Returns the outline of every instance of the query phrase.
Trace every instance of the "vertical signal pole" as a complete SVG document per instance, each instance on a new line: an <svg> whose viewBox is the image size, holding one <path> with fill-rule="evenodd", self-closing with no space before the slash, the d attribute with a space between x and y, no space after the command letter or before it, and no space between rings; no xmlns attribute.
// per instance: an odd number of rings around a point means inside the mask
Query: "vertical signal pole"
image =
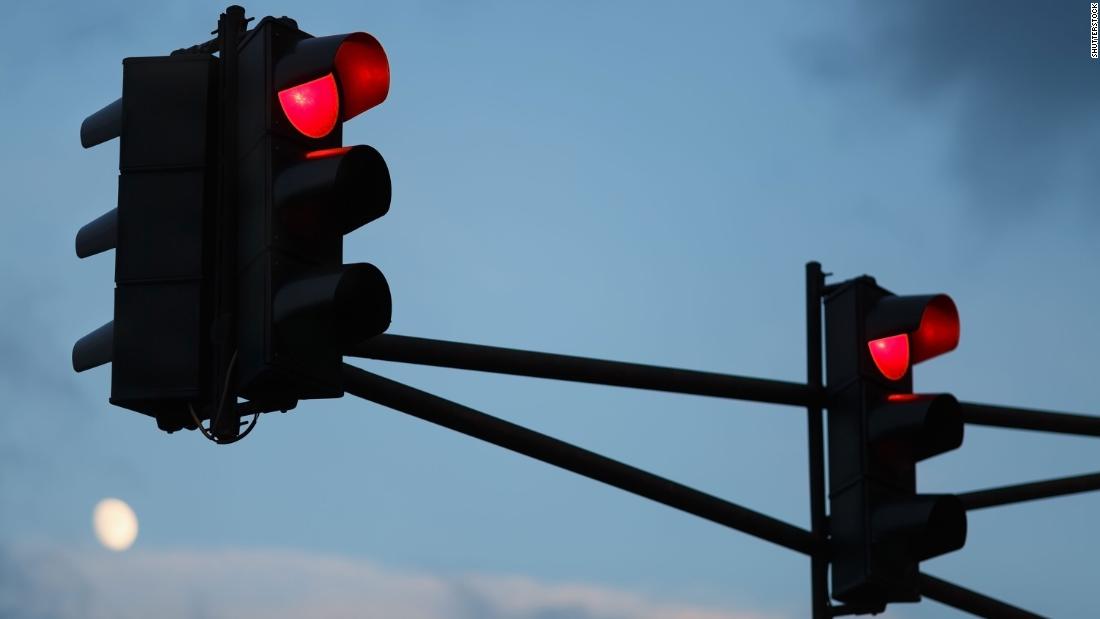
<svg viewBox="0 0 1100 619"><path fill-rule="evenodd" d="M216 226L214 339L213 354L211 426L213 434L221 441L235 440L240 434L239 417L235 414L236 402L236 385L231 383L236 339L235 326L237 310L236 265L236 233L238 213L237 186L237 89L237 74L239 38L246 26L245 9L233 4L219 18L218 31L221 71L220 87L221 93L220 160Z"/></svg>
<svg viewBox="0 0 1100 619"><path fill-rule="evenodd" d="M807 407L811 529L812 535L821 540L826 538L824 447L822 408L820 402L815 401ZM820 393L823 388L822 353L822 334L821 291L824 281L821 265L815 260L806 264L807 369L807 382L810 389ZM826 619L830 616L827 583L828 558L821 550L811 554L811 575L812 619Z"/></svg>

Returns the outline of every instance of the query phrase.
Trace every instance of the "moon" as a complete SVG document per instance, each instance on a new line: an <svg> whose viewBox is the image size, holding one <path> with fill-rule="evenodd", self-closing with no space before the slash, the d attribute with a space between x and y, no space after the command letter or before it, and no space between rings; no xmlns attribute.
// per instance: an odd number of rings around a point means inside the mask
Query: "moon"
<svg viewBox="0 0 1100 619"><path fill-rule="evenodd" d="M125 551L133 545L138 533L138 521L134 512L128 504L118 498L105 498L97 503L93 512L93 529L97 538L104 547L117 552Z"/></svg>

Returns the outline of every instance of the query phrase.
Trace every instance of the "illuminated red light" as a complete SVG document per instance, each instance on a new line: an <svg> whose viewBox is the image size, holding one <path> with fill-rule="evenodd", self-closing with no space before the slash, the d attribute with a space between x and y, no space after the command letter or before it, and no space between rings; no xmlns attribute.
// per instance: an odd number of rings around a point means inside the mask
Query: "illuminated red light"
<svg viewBox="0 0 1100 619"><path fill-rule="evenodd" d="M900 334L870 341L868 345L872 358L876 366L885 377L891 380L898 380L904 377L909 368L910 354L909 338L907 334Z"/></svg>
<svg viewBox="0 0 1100 619"><path fill-rule="evenodd" d="M334 63L342 99L341 119L345 121L379 104L387 97L390 84L390 73L388 60L383 48L376 39L364 33L356 33L349 36L340 46L336 54Z"/></svg>
<svg viewBox="0 0 1100 619"><path fill-rule="evenodd" d="M930 301L924 310L918 330L912 334L912 363L918 363L953 350L957 347L960 336L960 322L956 306L948 295L938 295Z"/></svg>
<svg viewBox="0 0 1100 619"><path fill-rule="evenodd" d="M333 148L316 150L306 153L305 158L308 160L319 159L337 156L344 154L351 150L352 147L339 147Z"/></svg>
<svg viewBox="0 0 1100 619"><path fill-rule="evenodd" d="M340 112L339 94L334 76L330 73L323 77L279 91L278 96L282 110L295 129L307 137L321 138L329 134L335 126Z"/></svg>

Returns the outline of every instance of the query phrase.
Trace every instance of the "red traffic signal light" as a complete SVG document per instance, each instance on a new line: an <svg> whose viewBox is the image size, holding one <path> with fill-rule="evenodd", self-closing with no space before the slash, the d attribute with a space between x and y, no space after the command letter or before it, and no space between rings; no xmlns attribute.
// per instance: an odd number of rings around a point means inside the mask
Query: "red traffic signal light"
<svg viewBox="0 0 1100 619"><path fill-rule="evenodd" d="M897 296L878 286L872 278L865 276L835 285L825 299L829 442L830 536L833 597L851 604L880 607L892 602L919 600L919 562L963 547L967 531L966 515L957 496L917 493L916 463L962 446L964 428L958 402L949 394L921 395L912 393L912 366L956 348L960 332L958 311L947 295Z"/></svg>
<svg viewBox="0 0 1100 619"><path fill-rule="evenodd" d="M388 60L383 48L374 37L365 33L308 38L298 41L278 63L275 72L276 88L281 109L293 127L307 137L318 139L326 136L335 128L337 121L345 121L381 103L388 95L390 79Z"/></svg>
<svg viewBox="0 0 1100 619"><path fill-rule="evenodd" d="M908 371L910 361L909 338L907 334L900 334L876 339L868 342L869 351L876 366L885 377L892 380L898 380L904 377Z"/></svg>
<svg viewBox="0 0 1100 619"><path fill-rule="evenodd" d="M949 296L941 294L921 296L885 296L872 307L867 319L868 348L875 366L883 376L894 381L902 379L913 365L950 351L957 347L960 335L960 323L956 306Z"/></svg>
<svg viewBox="0 0 1100 619"><path fill-rule="evenodd" d="M293 127L307 137L322 138L329 134L336 125L339 114L339 92L332 74L328 74L323 77L279 91L278 96L281 107Z"/></svg>
<svg viewBox="0 0 1100 619"><path fill-rule="evenodd" d="M382 273L370 264L343 264L343 236L387 213L392 187L386 161L369 145L343 145L343 122L383 102L389 91L389 66L384 50L375 38L362 32L313 38L291 20L264 18L241 46L239 67L241 92L237 143L255 145L242 158L239 192L241 218L238 230L239 281L238 386L243 396L259 400L340 397L343 392L339 371L344 348L384 331L391 321L390 290Z"/></svg>

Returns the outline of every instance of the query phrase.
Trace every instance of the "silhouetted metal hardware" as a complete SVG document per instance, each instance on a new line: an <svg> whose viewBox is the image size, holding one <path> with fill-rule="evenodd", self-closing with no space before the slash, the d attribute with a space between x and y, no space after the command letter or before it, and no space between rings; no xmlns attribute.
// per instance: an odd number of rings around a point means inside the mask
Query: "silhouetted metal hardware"
<svg viewBox="0 0 1100 619"><path fill-rule="evenodd" d="M342 146L342 123L385 100L389 86L389 65L381 45L365 32L313 38L288 18L264 18L249 32L243 7L231 6L220 16L215 39L160 57L124 59L123 97L85 119L80 142L87 148L120 136L119 206L81 229L76 238L77 255L84 258L116 248L115 319L75 344L72 363L77 372L112 362L111 403L155 416L161 430L195 429L202 420L210 420L212 434L222 443L239 437L242 410L281 410L298 399L342 396L340 368L343 348L387 329L392 305L385 277L373 265L342 263L342 236L387 213L392 192L384 159L371 146ZM235 404L240 397L250 400L243 408Z"/></svg>
<svg viewBox="0 0 1100 619"><path fill-rule="evenodd" d="M978 616L994 619L1043 619L1043 616L1033 613L921 572L919 578L921 595L928 598Z"/></svg>
<svg viewBox="0 0 1100 619"><path fill-rule="evenodd" d="M209 345L208 228L213 202L215 138L209 121L217 102L217 61L209 56L127 58L123 62L123 97L87 118L81 126L81 142L86 148L120 137L118 206L80 230L76 240L77 255L84 258L115 248L115 297L113 321L80 340L73 348L73 366L78 371L112 362L111 403L157 417L162 426L183 427L186 403L206 400Z"/></svg>
<svg viewBox="0 0 1100 619"><path fill-rule="evenodd" d="M808 531L746 508L506 421L349 365L343 364L344 386L348 393L562 468L761 538L784 547L806 554L823 551L823 544Z"/></svg>
<svg viewBox="0 0 1100 619"><path fill-rule="evenodd" d="M807 405L807 432L808 468L811 532L817 539L828 539L826 493L823 415L823 398L819 397ZM818 262L813 261L805 264L805 275L807 387L815 394L824 394L822 358L822 300L825 276ZM829 558L827 553L815 553L811 558L811 619L824 619L830 615L830 596L828 590L828 570Z"/></svg>
<svg viewBox="0 0 1100 619"><path fill-rule="evenodd" d="M852 605L874 607L893 602L919 600L918 562L962 547L966 537L966 517L961 502L953 495L924 495L916 493L916 462L959 447L963 439L963 424L957 400L948 394L920 395L912 394L912 365L955 349L959 338L959 320L954 304L946 295L896 296L876 285L872 278L864 276L837 286L825 297L826 350L829 422L830 531L833 597Z"/></svg>
<svg viewBox="0 0 1100 619"><path fill-rule="evenodd" d="M1088 436L1100 437L1100 416L1091 416L975 403L960 402L960 411L965 423L969 424L1014 429L1060 433Z"/></svg>
<svg viewBox="0 0 1100 619"><path fill-rule="evenodd" d="M1021 502L1067 495L1096 490L1100 490L1100 473L1081 475L973 491L958 495L959 499L967 511Z"/></svg>
<svg viewBox="0 0 1100 619"><path fill-rule="evenodd" d="M597 384L790 405L804 405L823 402L822 393L803 384L756 378L604 360L389 334L385 334L362 342L347 349L347 355L373 359Z"/></svg>
<svg viewBox="0 0 1100 619"><path fill-rule="evenodd" d="M381 45L365 32L315 38L297 28L292 20L265 18L241 41L239 56L239 113L236 141L239 146L238 337L240 355L237 371L240 393L248 398L326 398L343 396L340 372L343 351L352 344L383 332L391 321L391 298L383 273L369 264L342 264L343 236L387 213L392 187L386 163L376 150L368 146L342 146L342 123L384 101L389 89L389 64Z"/></svg>

